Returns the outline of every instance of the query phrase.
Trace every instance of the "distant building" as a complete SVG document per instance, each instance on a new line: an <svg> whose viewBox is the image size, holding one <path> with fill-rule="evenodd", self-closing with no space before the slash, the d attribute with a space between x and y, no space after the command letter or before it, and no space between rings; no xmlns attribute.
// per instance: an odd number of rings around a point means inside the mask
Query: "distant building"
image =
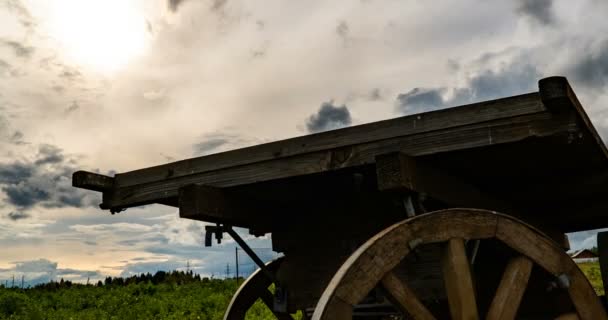
<svg viewBox="0 0 608 320"><path fill-rule="evenodd" d="M571 253L570 255L573 260L578 263L583 262L593 262L598 261L598 259L597 255L592 252L591 250L587 249L582 249Z"/></svg>

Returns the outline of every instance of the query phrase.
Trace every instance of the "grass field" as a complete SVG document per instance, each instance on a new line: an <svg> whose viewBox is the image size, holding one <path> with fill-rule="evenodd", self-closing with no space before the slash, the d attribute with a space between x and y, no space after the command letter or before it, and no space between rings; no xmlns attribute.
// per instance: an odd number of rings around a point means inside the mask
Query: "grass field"
<svg viewBox="0 0 608 320"><path fill-rule="evenodd" d="M227 280L199 279L183 272L173 272L160 279L155 276L150 279L114 279L98 285L85 285L62 283L49 284L30 289L4 288L0 285L0 319L42 319L54 320L65 319L198 319L220 320L237 286L235 280ZM598 262L579 263L581 269L591 282L598 295L605 295ZM259 300L248 313L246 320L274 319L271 313ZM300 314L295 319L301 319Z"/></svg>
<svg viewBox="0 0 608 320"><path fill-rule="evenodd" d="M587 262L577 264L587 277L598 295L603 295L605 294L602 282L600 270L598 262Z"/></svg>

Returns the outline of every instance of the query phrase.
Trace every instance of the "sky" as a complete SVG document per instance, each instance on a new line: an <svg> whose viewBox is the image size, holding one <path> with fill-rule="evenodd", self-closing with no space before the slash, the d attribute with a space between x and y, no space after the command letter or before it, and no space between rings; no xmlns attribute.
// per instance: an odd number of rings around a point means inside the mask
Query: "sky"
<svg viewBox="0 0 608 320"><path fill-rule="evenodd" d="M204 223L178 219L177 209L154 204L113 215L99 209L100 195L71 187L71 173L81 169L109 175L177 160L352 125L538 90L537 80L554 74L567 76L602 137L608 138L608 25L608 1L522 0L509 1L461 0L432 1L410 0L263 1L225 0L0 0L0 280L24 277L27 284L63 278L78 281L145 272L189 268L203 275L221 276L234 256L234 242L227 238L221 246L202 248ZM573 249L593 246L596 230L570 236ZM265 259L272 257L269 238L246 237Z"/></svg>

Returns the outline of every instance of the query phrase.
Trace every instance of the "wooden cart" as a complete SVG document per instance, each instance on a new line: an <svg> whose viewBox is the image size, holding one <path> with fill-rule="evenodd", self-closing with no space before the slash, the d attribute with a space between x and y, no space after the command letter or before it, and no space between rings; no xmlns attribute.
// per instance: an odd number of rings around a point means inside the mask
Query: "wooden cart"
<svg viewBox="0 0 608 320"><path fill-rule="evenodd" d="M207 244L227 231L254 259L258 258L231 227L247 227L253 235L272 234L273 250L284 254L280 259L263 266L242 284L226 312L225 320L241 319L252 304L260 297L279 319L291 319L290 313L300 310L313 319L480 319L608 319L601 302L583 274L566 253L568 245L565 233L608 226L608 152L565 78L553 77L540 80L537 92L335 130L137 170L109 177L82 171L74 173L73 186L103 192L102 208L114 213L136 206L158 203L179 208L179 217L216 223L208 229Z"/></svg>

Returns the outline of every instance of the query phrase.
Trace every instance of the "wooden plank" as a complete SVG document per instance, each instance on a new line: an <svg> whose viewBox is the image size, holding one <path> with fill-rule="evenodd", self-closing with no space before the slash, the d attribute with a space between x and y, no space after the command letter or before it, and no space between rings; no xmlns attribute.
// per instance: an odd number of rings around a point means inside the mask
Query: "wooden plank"
<svg viewBox="0 0 608 320"><path fill-rule="evenodd" d="M444 254L442 260L442 267L451 315L453 320L473 320L479 318L478 313L475 293L468 260L464 244L464 239L456 238L452 238L447 242Z"/></svg>
<svg viewBox="0 0 608 320"><path fill-rule="evenodd" d="M575 110L579 118L584 124L588 133L592 136L603 155L604 161L608 163L608 149L595 128L592 123L573 90L568 81L565 77L556 76L542 79L539 82L539 93L541 100L546 107L554 112L566 112L569 110Z"/></svg>
<svg viewBox="0 0 608 320"><path fill-rule="evenodd" d="M403 153L397 152L376 157L378 189L382 191L401 191L422 193L430 197L443 202L453 207L473 207L481 209L489 209L512 214L519 212L510 205L510 204L482 191L476 187L458 178L444 172L424 162Z"/></svg>
<svg viewBox="0 0 608 320"><path fill-rule="evenodd" d="M236 195L232 192L220 188L202 185L192 184L179 189L179 214L180 218L192 219L210 222L225 223L242 227L246 227L267 228L272 224L272 215L276 211L261 201L250 201Z"/></svg>
<svg viewBox="0 0 608 320"><path fill-rule="evenodd" d="M604 288L608 288L608 232L604 231L597 234L597 245L601 275ZM606 299L606 297L603 298Z"/></svg>
<svg viewBox="0 0 608 320"><path fill-rule="evenodd" d="M180 187L190 184L202 184L220 187L224 187L247 184L289 177L323 172L337 169L374 163L376 155L394 152L401 152L415 156L473 148L518 141L532 137L540 137L576 131L577 127L572 118L566 115L555 115L548 113L538 113L536 114L453 128L352 146L345 149L329 150L309 153L294 157L272 160L176 178L165 179L154 182L128 187L120 187L104 194L104 208L125 207L157 202L161 199L176 197Z"/></svg>
<svg viewBox="0 0 608 320"><path fill-rule="evenodd" d="M410 315L417 320L434 320L435 318L421 301L417 297L413 291L397 276L392 272L390 272L384 276L381 281L384 288L390 293L392 297L402 310L406 311Z"/></svg>
<svg viewBox="0 0 608 320"><path fill-rule="evenodd" d="M255 146L162 165L133 171L116 175L120 186L125 187L170 178L174 178L237 166L313 152L375 141L445 129L532 114L546 111L540 100L538 92L484 102L458 107L392 119L336 130L269 143Z"/></svg>
<svg viewBox="0 0 608 320"><path fill-rule="evenodd" d="M522 256L518 256L510 260L504 272L500 283L490 307L486 319L489 320L502 320L515 319L522 299L527 286L530 275L532 270L533 262L527 258Z"/></svg>
<svg viewBox="0 0 608 320"><path fill-rule="evenodd" d="M98 191L102 192L113 188L115 179L111 177L95 173L83 171L78 171L73 173L72 180L72 185L75 187L81 188L89 190Z"/></svg>

